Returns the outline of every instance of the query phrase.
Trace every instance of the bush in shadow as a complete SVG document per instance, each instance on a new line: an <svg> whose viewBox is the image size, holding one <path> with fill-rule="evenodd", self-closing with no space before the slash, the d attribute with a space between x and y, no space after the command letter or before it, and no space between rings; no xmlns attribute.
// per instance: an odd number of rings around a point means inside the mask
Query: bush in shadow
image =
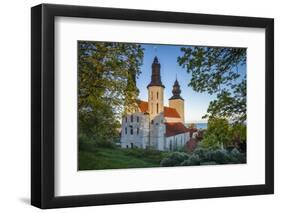
<svg viewBox="0 0 281 213"><path fill-rule="evenodd" d="M200 157L196 154L192 154L188 159L183 161L180 165L183 166L189 166L196 165L200 165Z"/></svg>
<svg viewBox="0 0 281 213"><path fill-rule="evenodd" d="M180 165L183 161L188 160L190 156L187 154L183 152L174 152L172 153L171 153L160 162L160 165L164 167L171 166L180 166Z"/></svg>
<svg viewBox="0 0 281 213"><path fill-rule="evenodd" d="M246 157L245 153L240 152L235 148L230 151L224 149L220 149L210 150L202 148L198 148L191 154L189 154L181 152L175 152L170 154L164 158L162 160L160 164L160 165L165 167L168 166L182 166L203 165L210 165L225 164L229 164L246 163Z"/></svg>

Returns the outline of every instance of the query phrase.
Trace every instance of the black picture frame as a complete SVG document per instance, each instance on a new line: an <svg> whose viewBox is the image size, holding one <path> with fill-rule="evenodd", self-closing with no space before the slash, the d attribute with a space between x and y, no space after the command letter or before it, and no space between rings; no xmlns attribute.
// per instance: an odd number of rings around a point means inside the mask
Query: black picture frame
<svg viewBox="0 0 281 213"><path fill-rule="evenodd" d="M98 7L74 6L46 4L42 4L31 8L31 103L31 204L37 207L45 209L50 208L70 207L113 204L165 201L176 200L206 198L213 198L233 196L244 196L251 195L270 194L274 193L274 20L269 18L262 18L216 15L185 13L157 11L106 8ZM54 194L55 184L54 180L55 176L54 164L55 122L55 107L54 62L55 58L54 35L54 21L57 16L88 18L96 18L118 20L125 20L170 23L194 24L205 25L230 26L258 28L264 28L266 33L265 63L265 87L266 101L265 112L266 116L265 133L265 184L257 185L235 186L231 186L208 188L186 189L121 193L65 196L56 197Z"/></svg>

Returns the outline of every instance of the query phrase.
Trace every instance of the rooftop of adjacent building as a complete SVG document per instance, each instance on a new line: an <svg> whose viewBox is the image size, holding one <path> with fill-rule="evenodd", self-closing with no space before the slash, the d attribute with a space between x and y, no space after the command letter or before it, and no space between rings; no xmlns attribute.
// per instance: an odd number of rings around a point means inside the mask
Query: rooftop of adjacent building
<svg viewBox="0 0 281 213"><path fill-rule="evenodd" d="M166 132L165 136L168 137L173 136L184 133L189 132L189 133L193 133L197 131L197 129L195 128L187 128L184 124L180 122L172 123L168 122L170 123L165 123L166 127Z"/></svg>

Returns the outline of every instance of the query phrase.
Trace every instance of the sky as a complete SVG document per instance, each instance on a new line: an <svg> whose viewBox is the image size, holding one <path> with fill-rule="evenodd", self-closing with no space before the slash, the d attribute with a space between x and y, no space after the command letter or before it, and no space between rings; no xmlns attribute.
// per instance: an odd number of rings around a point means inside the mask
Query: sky
<svg viewBox="0 0 281 213"><path fill-rule="evenodd" d="M164 105L168 107L168 100L172 95L172 91L173 85L177 77L181 88L181 95L185 102L185 123L204 123L208 120L203 120L202 116L206 114L209 103L216 98L216 95L210 95L207 93L203 93L195 92L192 88L188 86L191 78L191 74L188 74L186 70L179 66L177 62L177 57L184 55L179 49L183 46L167 45L143 44L144 52L143 64L141 67L141 73L137 79L137 86L140 92L139 99L146 101L148 100L147 86L150 82L151 78L151 65L155 56L157 56L160 64L161 64L161 78L162 82L165 87L164 94Z"/></svg>

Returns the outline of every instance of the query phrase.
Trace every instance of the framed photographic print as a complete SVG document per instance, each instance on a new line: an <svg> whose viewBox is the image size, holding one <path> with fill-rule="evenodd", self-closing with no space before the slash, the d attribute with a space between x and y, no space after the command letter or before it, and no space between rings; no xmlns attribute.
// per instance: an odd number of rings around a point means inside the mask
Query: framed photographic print
<svg viewBox="0 0 281 213"><path fill-rule="evenodd" d="M40 208L51 208L174 200L269 194L274 193L274 20L269 18L260 18L154 11L43 4L31 8L31 17L32 61L31 65L32 86L31 195L31 204Z"/></svg>

